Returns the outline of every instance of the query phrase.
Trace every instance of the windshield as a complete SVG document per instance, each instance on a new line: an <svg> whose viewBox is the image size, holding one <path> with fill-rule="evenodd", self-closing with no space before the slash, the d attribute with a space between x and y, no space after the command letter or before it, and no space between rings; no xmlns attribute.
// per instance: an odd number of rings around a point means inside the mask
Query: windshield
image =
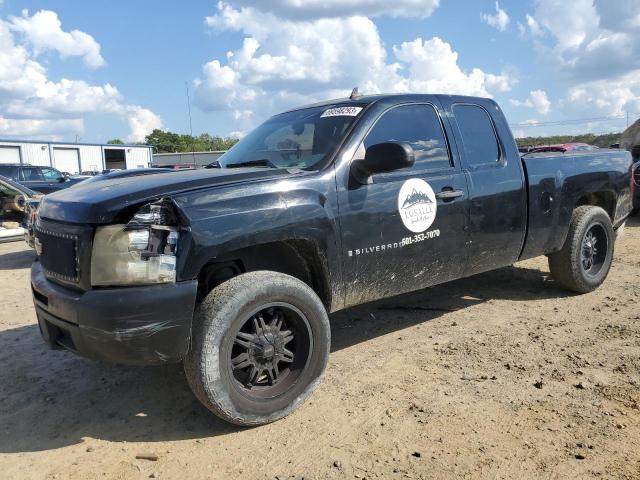
<svg viewBox="0 0 640 480"><path fill-rule="evenodd" d="M231 168L235 166L264 166L284 168L317 169L330 157L343 139L349 128L363 109L363 107L350 104L308 108L286 113L273 117L255 129L220 158L219 163L221 167Z"/></svg>

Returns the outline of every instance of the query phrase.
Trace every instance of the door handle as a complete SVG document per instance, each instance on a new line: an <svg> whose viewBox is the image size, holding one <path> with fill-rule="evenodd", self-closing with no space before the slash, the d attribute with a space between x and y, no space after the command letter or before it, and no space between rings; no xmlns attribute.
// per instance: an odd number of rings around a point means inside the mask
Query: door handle
<svg viewBox="0 0 640 480"><path fill-rule="evenodd" d="M442 200L447 201L464 196L464 191L462 190L444 189L440 192L436 193L436 198Z"/></svg>

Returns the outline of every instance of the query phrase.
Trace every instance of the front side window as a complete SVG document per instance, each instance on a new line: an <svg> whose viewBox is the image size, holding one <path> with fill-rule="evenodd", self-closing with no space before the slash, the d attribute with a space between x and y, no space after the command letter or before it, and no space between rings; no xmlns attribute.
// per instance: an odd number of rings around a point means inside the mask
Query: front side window
<svg viewBox="0 0 640 480"><path fill-rule="evenodd" d="M461 134L466 158L470 166L475 166L491 164L496 164L500 159L500 152L497 139L493 125L488 113L481 106L463 104L465 105L454 105L453 111Z"/></svg>
<svg viewBox="0 0 640 480"><path fill-rule="evenodd" d="M364 144L365 148L381 143L394 141L409 143L414 151L416 167L430 169L443 169L451 166L446 139L438 115L432 106L420 104L416 105L406 105L393 108L382 115L365 139Z"/></svg>
<svg viewBox="0 0 640 480"><path fill-rule="evenodd" d="M364 107L350 104L307 108L286 113L273 117L255 129L220 158L218 162L222 168L261 166L281 168L297 168L313 170L321 168L322 164L333 154Z"/></svg>
<svg viewBox="0 0 640 480"><path fill-rule="evenodd" d="M22 167L20 173L20 181L43 181L43 178L41 174L39 169L34 167Z"/></svg>
<svg viewBox="0 0 640 480"><path fill-rule="evenodd" d="M58 171L54 169L50 168L43 168L42 171L43 176L46 181L59 181L62 177L61 173Z"/></svg>

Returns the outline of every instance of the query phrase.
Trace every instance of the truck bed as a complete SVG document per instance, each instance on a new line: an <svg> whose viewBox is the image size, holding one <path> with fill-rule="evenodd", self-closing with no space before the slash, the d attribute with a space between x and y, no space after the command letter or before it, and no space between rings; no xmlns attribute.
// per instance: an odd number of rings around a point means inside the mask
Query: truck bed
<svg viewBox="0 0 640 480"><path fill-rule="evenodd" d="M631 157L628 151L611 149L601 149L593 151L560 153L554 152L543 152L525 155L521 157L528 184L528 229L525 246L520 258L524 259L554 252L562 247L567 234L574 206L596 199L596 203L606 210L612 219L614 228L618 228L626 219L630 208L631 199L629 195Z"/></svg>

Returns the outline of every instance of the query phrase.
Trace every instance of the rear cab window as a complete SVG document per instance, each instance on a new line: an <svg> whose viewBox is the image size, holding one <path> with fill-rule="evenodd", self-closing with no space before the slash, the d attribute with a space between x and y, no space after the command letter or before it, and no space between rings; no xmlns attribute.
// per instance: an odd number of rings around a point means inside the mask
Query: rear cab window
<svg viewBox="0 0 640 480"><path fill-rule="evenodd" d="M440 119L434 107L428 104L412 104L394 107L383 113L366 137L363 144L365 148L381 143L394 141L399 142L405 142L411 145L415 156L415 163L413 169L430 170L448 169L452 166L447 142Z"/></svg>
<svg viewBox="0 0 640 480"><path fill-rule="evenodd" d="M468 104L457 104L453 106L454 114L462 139L465 156L467 162L470 167L491 166L497 165L501 159L501 154L498 140L493 122L490 116L486 110L478 105Z"/></svg>

